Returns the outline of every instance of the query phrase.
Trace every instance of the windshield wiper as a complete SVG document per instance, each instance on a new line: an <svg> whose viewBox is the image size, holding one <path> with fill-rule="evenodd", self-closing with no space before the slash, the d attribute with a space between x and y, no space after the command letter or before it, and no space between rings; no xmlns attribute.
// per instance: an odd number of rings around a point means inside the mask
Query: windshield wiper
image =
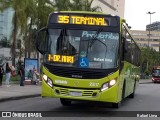
<svg viewBox="0 0 160 120"><path fill-rule="evenodd" d="M59 51L61 51L63 46L62 45L65 38L64 35L65 37L65 28L63 28L60 33L59 37L57 39L57 51L61 52Z"/></svg>
<svg viewBox="0 0 160 120"><path fill-rule="evenodd" d="M95 38L90 39L91 43L90 41L89 48L90 48L96 40L99 40L97 38L99 34L103 29L104 28L99 28L101 29L98 29L94 37Z"/></svg>

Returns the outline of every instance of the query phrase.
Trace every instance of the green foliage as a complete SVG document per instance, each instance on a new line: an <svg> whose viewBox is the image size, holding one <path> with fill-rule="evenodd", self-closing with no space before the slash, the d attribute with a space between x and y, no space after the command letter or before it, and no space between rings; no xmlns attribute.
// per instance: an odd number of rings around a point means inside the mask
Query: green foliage
<svg viewBox="0 0 160 120"><path fill-rule="evenodd" d="M158 52L151 48L147 49L149 48L142 48L141 51L141 72L144 73L150 74L152 70L153 67L155 66L159 66L160 64L160 52ZM147 68L147 63L148 65L148 71Z"/></svg>
<svg viewBox="0 0 160 120"><path fill-rule="evenodd" d="M11 76L10 81L20 81L20 79L21 79L19 75L17 73L17 75L13 77L14 76ZM3 75L3 81L5 81L5 75Z"/></svg>
<svg viewBox="0 0 160 120"><path fill-rule="evenodd" d="M20 79L21 79L19 75L15 75L17 76L12 77L14 76L11 76L11 81L20 81Z"/></svg>
<svg viewBox="0 0 160 120"><path fill-rule="evenodd" d="M91 6L93 2L93 0L71 0L73 1L69 0L55 0L54 5L56 11L68 11L66 10L73 11L89 11L96 12L100 12L102 11L101 7L97 6L93 7Z"/></svg>
<svg viewBox="0 0 160 120"><path fill-rule="evenodd" d="M55 0L54 5L56 11L63 11L72 10L70 9L71 5L70 0Z"/></svg>
<svg viewBox="0 0 160 120"><path fill-rule="evenodd" d="M91 6L93 2L93 0L71 0L74 2L71 2L70 7L71 10L82 11L88 11L97 12L101 12L102 11L101 7L97 6L93 7Z"/></svg>

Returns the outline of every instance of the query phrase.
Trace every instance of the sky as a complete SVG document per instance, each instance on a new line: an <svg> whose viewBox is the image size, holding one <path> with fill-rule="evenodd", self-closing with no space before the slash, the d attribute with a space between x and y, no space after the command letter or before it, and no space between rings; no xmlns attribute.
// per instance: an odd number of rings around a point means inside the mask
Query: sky
<svg viewBox="0 0 160 120"><path fill-rule="evenodd" d="M157 12L151 15L151 23L153 22L160 21L160 0L125 0L125 11L124 18L125 18L127 23L129 23L127 24L133 28L130 29L135 30L146 30L146 25L150 23L150 15L146 13L149 12Z"/></svg>

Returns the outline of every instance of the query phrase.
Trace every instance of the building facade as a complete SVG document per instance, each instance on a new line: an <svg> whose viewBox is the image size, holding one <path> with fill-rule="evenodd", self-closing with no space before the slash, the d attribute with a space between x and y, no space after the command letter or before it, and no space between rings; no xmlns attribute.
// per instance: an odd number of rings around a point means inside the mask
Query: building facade
<svg viewBox="0 0 160 120"><path fill-rule="evenodd" d="M124 12L125 4L125 0L94 0L92 6L95 7L93 6L98 6L102 8L102 12L107 14L111 14L120 16L120 17L124 18Z"/></svg>
<svg viewBox="0 0 160 120"><path fill-rule="evenodd" d="M160 51L160 22L156 21L157 22L154 22L151 24L146 25L146 31L135 30L131 30L131 32L133 36L141 48L142 47L148 47L148 46L156 50L156 51ZM149 34L149 29L150 31L150 37Z"/></svg>
<svg viewBox="0 0 160 120"><path fill-rule="evenodd" d="M150 40L149 37L149 31L135 30L131 30L131 33L133 37L134 37L136 42L137 42L140 47L148 47L149 44L149 48L150 47L156 50L157 51L159 51L160 49L160 31L150 31Z"/></svg>
<svg viewBox="0 0 160 120"><path fill-rule="evenodd" d="M9 8L10 9L7 9L0 13L0 41L3 37L7 37L5 38L10 39L12 28L12 23L13 13L14 13L13 9Z"/></svg>
<svg viewBox="0 0 160 120"><path fill-rule="evenodd" d="M9 8L10 9L7 9L0 13L0 62L5 61L11 62L10 48L9 47L10 42L10 38L12 30L12 23L13 13L14 13L13 9Z"/></svg>

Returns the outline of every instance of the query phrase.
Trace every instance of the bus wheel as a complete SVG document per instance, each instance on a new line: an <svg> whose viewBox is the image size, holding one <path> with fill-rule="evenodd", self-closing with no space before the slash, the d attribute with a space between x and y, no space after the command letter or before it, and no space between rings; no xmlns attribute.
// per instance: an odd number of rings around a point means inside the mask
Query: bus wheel
<svg viewBox="0 0 160 120"><path fill-rule="evenodd" d="M134 92L127 97L129 98L134 98L135 94L135 89Z"/></svg>
<svg viewBox="0 0 160 120"><path fill-rule="evenodd" d="M119 103L112 103L112 108L120 108L121 104L121 102L117 102Z"/></svg>
<svg viewBox="0 0 160 120"><path fill-rule="evenodd" d="M71 101L63 98L60 98L60 101L63 106L70 106L71 105Z"/></svg>

